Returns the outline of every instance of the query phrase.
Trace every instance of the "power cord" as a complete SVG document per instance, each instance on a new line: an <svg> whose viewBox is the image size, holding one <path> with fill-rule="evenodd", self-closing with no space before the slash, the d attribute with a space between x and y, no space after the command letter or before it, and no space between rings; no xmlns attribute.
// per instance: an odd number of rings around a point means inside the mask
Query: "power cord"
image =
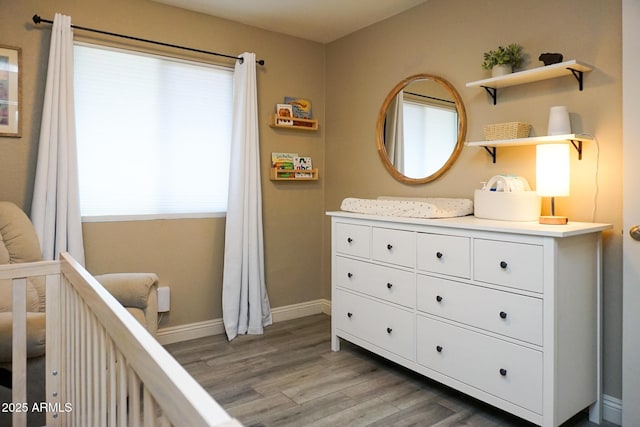
<svg viewBox="0 0 640 427"><path fill-rule="evenodd" d="M159 327L163 319L165 313L163 312L161 313L159 313L157 322L157 326Z"/></svg>

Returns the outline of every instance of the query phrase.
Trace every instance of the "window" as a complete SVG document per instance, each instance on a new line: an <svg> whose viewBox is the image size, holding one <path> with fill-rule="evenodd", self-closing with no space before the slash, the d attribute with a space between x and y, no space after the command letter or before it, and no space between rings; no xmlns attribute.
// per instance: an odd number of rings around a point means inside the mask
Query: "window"
<svg viewBox="0 0 640 427"><path fill-rule="evenodd" d="M403 103L403 119L405 152L403 175L416 178L424 177L436 172L447 162L457 143L458 121L457 111L454 106L426 102L422 101L418 102L405 99Z"/></svg>
<svg viewBox="0 0 640 427"><path fill-rule="evenodd" d="M84 218L94 216L112 216L196 214L226 212L227 201L231 131L233 69L84 44L76 44L74 48L75 103L81 213Z"/></svg>

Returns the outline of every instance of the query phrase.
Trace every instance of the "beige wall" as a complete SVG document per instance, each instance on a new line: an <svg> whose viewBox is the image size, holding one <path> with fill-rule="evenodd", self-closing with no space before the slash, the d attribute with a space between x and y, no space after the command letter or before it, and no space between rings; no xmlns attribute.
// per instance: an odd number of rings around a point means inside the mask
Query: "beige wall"
<svg viewBox="0 0 640 427"><path fill-rule="evenodd" d="M521 0L516 10L512 0L431 0L410 11L360 31L326 46L143 0L0 0L0 43L23 48L23 138L0 138L0 197L30 210L49 37L48 26L33 27L29 18L36 13L51 19L56 11L71 15L75 24L227 53L254 52L268 63L258 69L259 98L267 286L273 308L330 296L329 223L323 211L338 209L341 200L346 196L369 197L383 195L471 197L479 182L501 172L519 173L535 184L535 150L531 147L500 149L495 166L482 148L465 148L450 171L433 183L413 187L395 182L385 170L376 152L374 128L379 106L390 89L405 76L425 72L443 76L455 86L467 107L468 140L481 140L483 124L520 120L532 123L534 134L545 135L549 106L568 105L576 131L596 134L600 145L596 221L614 223L614 230L605 235L605 393L615 397L621 396L621 325L621 13L619 0ZM84 225L87 268L94 274L111 271L155 271L172 289L172 311L161 326L173 326L222 317L220 305L224 219L192 219L111 223L88 223ZM484 51L509 42L519 42L529 56L524 68L539 66L537 55L546 51L557 51L595 66L585 77L585 91L579 92L572 76L499 91L498 105L493 106L482 89L467 89L464 84L487 76L480 66ZM582 162L573 153L571 197L558 200L557 208L575 220L592 220L597 153L595 144L586 144ZM309 97L321 129L315 134L270 129L266 124L275 104L286 95ZM274 183L267 179L270 151L290 151L312 156L320 171L320 181L308 183Z"/></svg>
<svg viewBox="0 0 640 427"><path fill-rule="evenodd" d="M325 206L327 210L337 210L344 197L375 197L381 195L471 197L479 183L498 173L514 173L525 176L535 186L535 147L499 149L495 165L483 148L465 147L453 167L436 182L415 186L398 183L386 172L376 150L375 125L379 107L387 94L400 79L418 73L429 73L443 76L457 88L466 106L468 122L467 140L483 140L483 124L513 121L525 121L533 124L533 135L545 135L549 108L555 105L567 105L572 113L573 131L596 134L599 142L599 170L597 166L598 151L594 143L585 144L583 160L577 161L577 153L573 150L571 196L557 200L556 209L579 221L591 221L594 206L595 176L597 170L599 188L595 221L612 223L615 229L605 235L604 269L605 293L605 394L621 397L620 349L621 272L621 1L583 0L523 0L516 3L511 0L430 0L423 5L327 45L327 108ZM484 89L466 88L465 83L490 77L481 67L483 51L513 42L521 44L529 58L522 67L529 68L543 65L537 59L540 52L562 52L566 59L577 59L593 66L595 70L585 75L585 90L581 92L572 76L499 90L497 106L493 106ZM329 252L329 220L325 218L325 257ZM325 297L330 297L329 268L325 264Z"/></svg>
<svg viewBox="0 0 640 427"><path fill-rule="evenodd" d="M324 174L324 77L325 49L323 45L144 0L58 0L54 2L43 0L0 0L0 44L19 46L23 52L23 138L0 138L0 199L13 201L30 212L50 35L49 25L34 26L30 19L36 13L51 20L56 12L71 15L73 24L234 55L250 50L267 64L257 68L259 102L265 244L266 280L272 306L277 307L317 299L322 296L321 247L322 236L320 226L323 216L323 181L302 183L275 183L269 180L270 152L275 151L295 152L310 156ZM84 223L87 268L94 274L117 271L152 271L159 274L162 283L172 287L172 310L164 319L161 327L172 326L220 318L224 218L163 221L140 221L116 223ZM272 129L266 125L276 105L285 96L298 96L310 99L315 116L321 123L319 132L298 132ZM76 37L86 41L105 42L122 46L127 41L76 31ZM175 56L197 58L184 51L164 50ZM205 57L210 61L220 61L214 57ZM221 63L233 66L232 60Z"/></svg>

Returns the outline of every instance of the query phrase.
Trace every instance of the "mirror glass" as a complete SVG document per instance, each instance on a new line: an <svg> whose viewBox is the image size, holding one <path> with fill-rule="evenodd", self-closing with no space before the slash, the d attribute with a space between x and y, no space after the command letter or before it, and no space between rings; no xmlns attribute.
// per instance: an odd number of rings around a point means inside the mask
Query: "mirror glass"
<svg viewBox="0 0 640 427"><path fill-rule="evenodd" d="M466 114L461 98L452 85L442 78L427 74L419 74L405 79L393 88L383 103L378 118L376 131L378 151L387 170L399 181L414 184L426 183L439 177L451 166L460 153L466 132Z"/></svg>

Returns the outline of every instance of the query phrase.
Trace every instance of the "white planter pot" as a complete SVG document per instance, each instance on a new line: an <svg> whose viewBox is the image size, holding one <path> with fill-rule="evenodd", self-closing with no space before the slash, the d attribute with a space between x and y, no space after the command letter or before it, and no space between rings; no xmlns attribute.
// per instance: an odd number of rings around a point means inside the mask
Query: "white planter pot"
<svg viewBox="0 0 640 427"><path fill-rule="evenodd" d="M506 64L500 64L502 65L497 65L492 68L491 71L492 77L502 76L505 75L509 74L513 72L513 68L512 65Z"/></svg>

